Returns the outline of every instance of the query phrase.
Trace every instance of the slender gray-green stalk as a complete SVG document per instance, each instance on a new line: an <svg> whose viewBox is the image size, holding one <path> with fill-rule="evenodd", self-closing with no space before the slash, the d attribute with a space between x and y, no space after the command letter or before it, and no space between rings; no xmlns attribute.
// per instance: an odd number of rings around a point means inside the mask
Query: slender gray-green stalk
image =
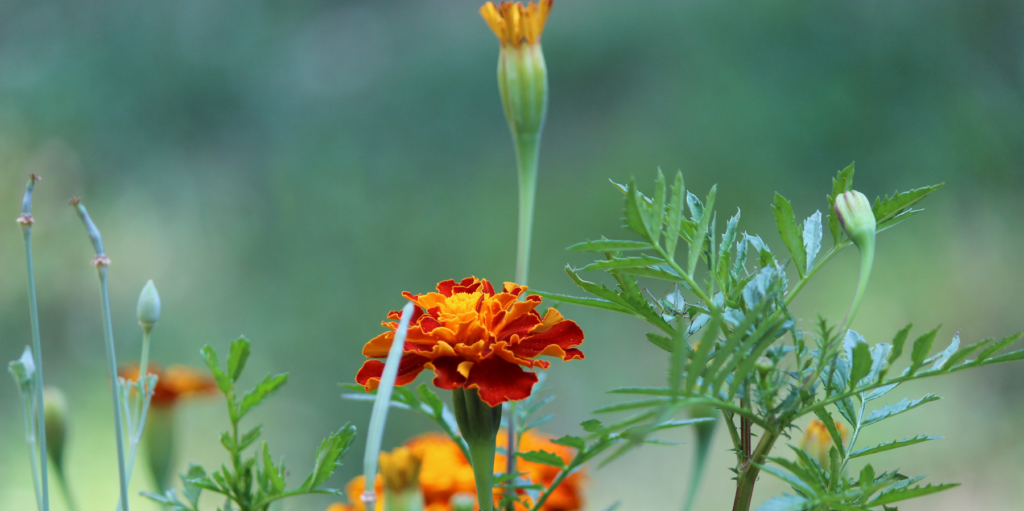
<svg viewBox="0 0 1024 511"><path fill-rule="evenodd" d="M34 276L34 271L31 244L31 237L34 220L31 214L31 203L35 182L39 180L39 175L32 174L26 188L22 206L22 215L17 219L23 230L26 254L31 327L35 368L33 375L34 383L33 396L36 420L35 427L39 444L38 453L40 468L41 490L40 510L49 511L49 495L47 449L44 422L43 375L38 312Z"/></svg>
<svg viewBox="0 0 1024 511"><path fill-rule="evenodd" d="M375 481L377 476L378 460L391 397L403 353L405 341L410 321L414 311L414 304L410 302L402 309L400 323L392 342L381 378L372 410L367 435L367 442L364 457L364 481ZM369 483L360 498L366 509L375 509L376 503L376 495L373 484Z"/></svg>
<svg viewBox="0 0 1024 511"><path fill-rule="evenodd" d="M34 420L33 398L34 393L22 393L24 426L27 444L30 452L30 467L32 472L32 476L37 506L40 510L42 506L39 472L38 459L39 453L36 438Z"/></svg>
<svg viewBox="0 0 1024 511"><path fill-rule="evenodd" d="M128 511L128 489L126 464L124 444L124 435L120 400L118 388L117 364L112 329L109 300L108 281L108 268L110 261L104 252L101 234L89 216L86 209L77 198L73 198L71 202L82 220L95 250L96 256L91 263L97 268L100 282L103 327L104 332L108 365L111 381L111 389L113 402L120 489L120 500L123 504L123 511Z"/></svg>

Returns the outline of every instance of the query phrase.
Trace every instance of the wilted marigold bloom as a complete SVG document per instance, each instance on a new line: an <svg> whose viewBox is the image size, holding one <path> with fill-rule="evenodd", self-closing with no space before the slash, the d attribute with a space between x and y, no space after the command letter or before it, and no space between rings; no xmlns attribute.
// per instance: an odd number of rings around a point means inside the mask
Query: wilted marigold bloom
<svg viewBox="0 0 1024 511"><path fill-rule="evenodd" d="M829 453L834 444L833 440L824 422L814 418L808 425L801 443L800 448L813 456L823 467L827 468L830 463L830 457ZM845 426L837 420L834 425L845 443L847 432Z"/></svg>
<svg viewBox="0 0 1024 511"><path fill-rule="evenodd" d="M216 382L204 372L194 368L182 365L171 365L164 371L154 364L150 362L147 366L147 373L156 375L158 379L151 403L153 407L173 407L179 399L198 394L208 394L216 389ZM131 365L123 366L118 370L118 376L129 381L136 381L139 376L139 367L136 363Z"/></svg>
<svg viewBox="0 0 1024 511"><path fill-rule="evenodd" d="M457 493L476 495L476 490L472 468L455 442L443 434L429 433L411 439L403 448L412 453L421 456L422 462L419 473L419 484L424 497L425 511L452 511L451 500ZM575 511L582 508L582 487L585 476L581 471L568 476L542 507L542 511ZM571 448L555 444L540 434L529 431L522 436L521 451L542 450L555 453L568 463L574 454ZM521 460L517 466L532 482L547 486L552 483L558 472L556 468ZM337 503L330 506L327 511L366 511L359 499L364 490L364 477L358 475L345 488L350 500L348 504ZM384 498L385 476L378 476L375 487L378 497L375 511L384 511ZM495 461L495 472L504 471L505 460L500 454ZM498 434L500 446L504 435ZM496 501L501 495L496 494Z"/></svg>
<svg viewBox="0 0 1024 511"><path fill-rule="evenodd" d="M436 292L419 295L404 292L403 296L415 304L395 385L411 383L425 368L435 372L434 385L447 390L462 388L477 389L481 399L493 407L509 400L522 400L530 395L538 376L522 368L548 368L551 363L535 358L541 355L556 357L566 361L584 357L583 352L575 348L584 341L583 331L572 321L566 320L555 308L549 308L543 317L534 309L542 302L538 295L527 295L524 302L518 300L527 287L505 282L502 293L497 293L489 281L469 277L457 283L453 280L439 282ZM369 341L363 348L363 355L376 359L386 359L401 317L400 311L392 311L383 325L390 330ZM385 365L381 360L367 360L358 373L355 380L369 391L377 388Z"/></svg>

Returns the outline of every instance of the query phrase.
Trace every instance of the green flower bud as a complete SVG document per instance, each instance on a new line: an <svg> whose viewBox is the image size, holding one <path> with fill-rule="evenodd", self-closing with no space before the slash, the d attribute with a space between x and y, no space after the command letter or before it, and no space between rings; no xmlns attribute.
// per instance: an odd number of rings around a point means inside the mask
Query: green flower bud
<svg viewBox="0 0 1024 511"><path fill-rule="evenodd" d="M764 356L759 356L755 362L755 367L758 372L762 378L765 378L774 367L773 362L768 358Z"/></svg>
<svg viewBox="0 0 1024 511"><path fill-rule="evenodd" d="M161 305L159 294L152 280L149 280L141 292L138 300L137 309L137 315L139 323L148 330L160 319Z"/></svg>
<svg viewBox="0 0 1024 511"><path fill-rule="evenodd" d="M848 191L836 196L834 204L834 211L843 229L849 237L858 247L863 249L865 244L873 242L876 231L876 221L869 201L862 193L855 191Z"/></svg>
<svg viewBox="0 0 1024 511"><path fill-rule="evenodd" d="M858 287L846 318L843 324L844 329L851 324L857 311L867 285L873 264L876 230L877 224L869 201L864 195L856 191L848 191L836 196L834 204L834 212L846 234L860 250L861 256L861 266Z"/></svg>
<svg viewBox="0 0 1024 511"><path fill-rule="evenodd" d="M57 470L63 472L64 466L63 459L69 422L68 415L68 402L62 391L54 387L44 387L44 424L47 443L47 451Z"/></svg>

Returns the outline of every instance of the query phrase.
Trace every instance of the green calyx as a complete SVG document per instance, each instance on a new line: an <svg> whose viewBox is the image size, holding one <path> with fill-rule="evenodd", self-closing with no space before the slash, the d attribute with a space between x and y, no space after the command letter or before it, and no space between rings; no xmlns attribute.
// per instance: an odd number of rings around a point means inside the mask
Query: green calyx
<svg viewBox="0 0 1024 511"><path fill-rule="evenodd" d="M511 46L503 47L499 56L498 73L499 89L506 117L514 137L519 138L540 136L546 114L548 99L547 72L543 54L540 44L525 44L517 47Z"/></svg>
<svg viewBox="0 0 1024 511"><path fill-rule="evenodd" d="M462 436L467 443L470 455L470 461L473 468L477 490L478 502L480 511L493 511L493 476L497 434L500 426L501 406L492 407L480 399L476 389L454 389L453 394L453 411Z"/></svg>

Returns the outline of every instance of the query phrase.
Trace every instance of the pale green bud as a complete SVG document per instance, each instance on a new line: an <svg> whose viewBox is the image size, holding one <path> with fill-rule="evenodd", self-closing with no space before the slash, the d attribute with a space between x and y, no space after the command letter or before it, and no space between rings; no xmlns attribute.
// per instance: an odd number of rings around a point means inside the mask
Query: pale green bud
<svg viewBox="0 0 1024 511"><path fill-rule="evenodd" d="M160 319L161 305L159 294L152 280L149 280L141 292L138 300L137 309L137 315L139 323L148 330Z"/></svg>
<svg viewBox="0 0 1024 511"><path fill-rule="evenodd" d="M855 191L847 191L835 197L834 211L843 229L849 237L858 247L863 249L865 244L873 242L876 231L876 221L869 201L862 193Z"/></svg>
<svg viewBox="0 0 1024 511"><path fill-rule="evenodd" d="M766 377L770 371L774 368L773 362L768 358L764 356L759 356L755 362L755 367L758 372L762 378Z"/></svg>
<svg viewBox="0 0 1024 511"><path fill-rule="evenodd" d="M69 420L69 409L67 400L63 392L54 387L44 387L44 424L47 443L47 452L59 471L63 471L64 467L63 458L65 449Z"/></svg>
<svg viewBox="0 0 1024 511"><path fill-rule="evenodd" d="M546 65L540 43L534 44L508 45L502 47L499 58L498 71L499 89L506 117L513 135L518 139L532 139L539 138L546 113L548 98Z"/></svg>

